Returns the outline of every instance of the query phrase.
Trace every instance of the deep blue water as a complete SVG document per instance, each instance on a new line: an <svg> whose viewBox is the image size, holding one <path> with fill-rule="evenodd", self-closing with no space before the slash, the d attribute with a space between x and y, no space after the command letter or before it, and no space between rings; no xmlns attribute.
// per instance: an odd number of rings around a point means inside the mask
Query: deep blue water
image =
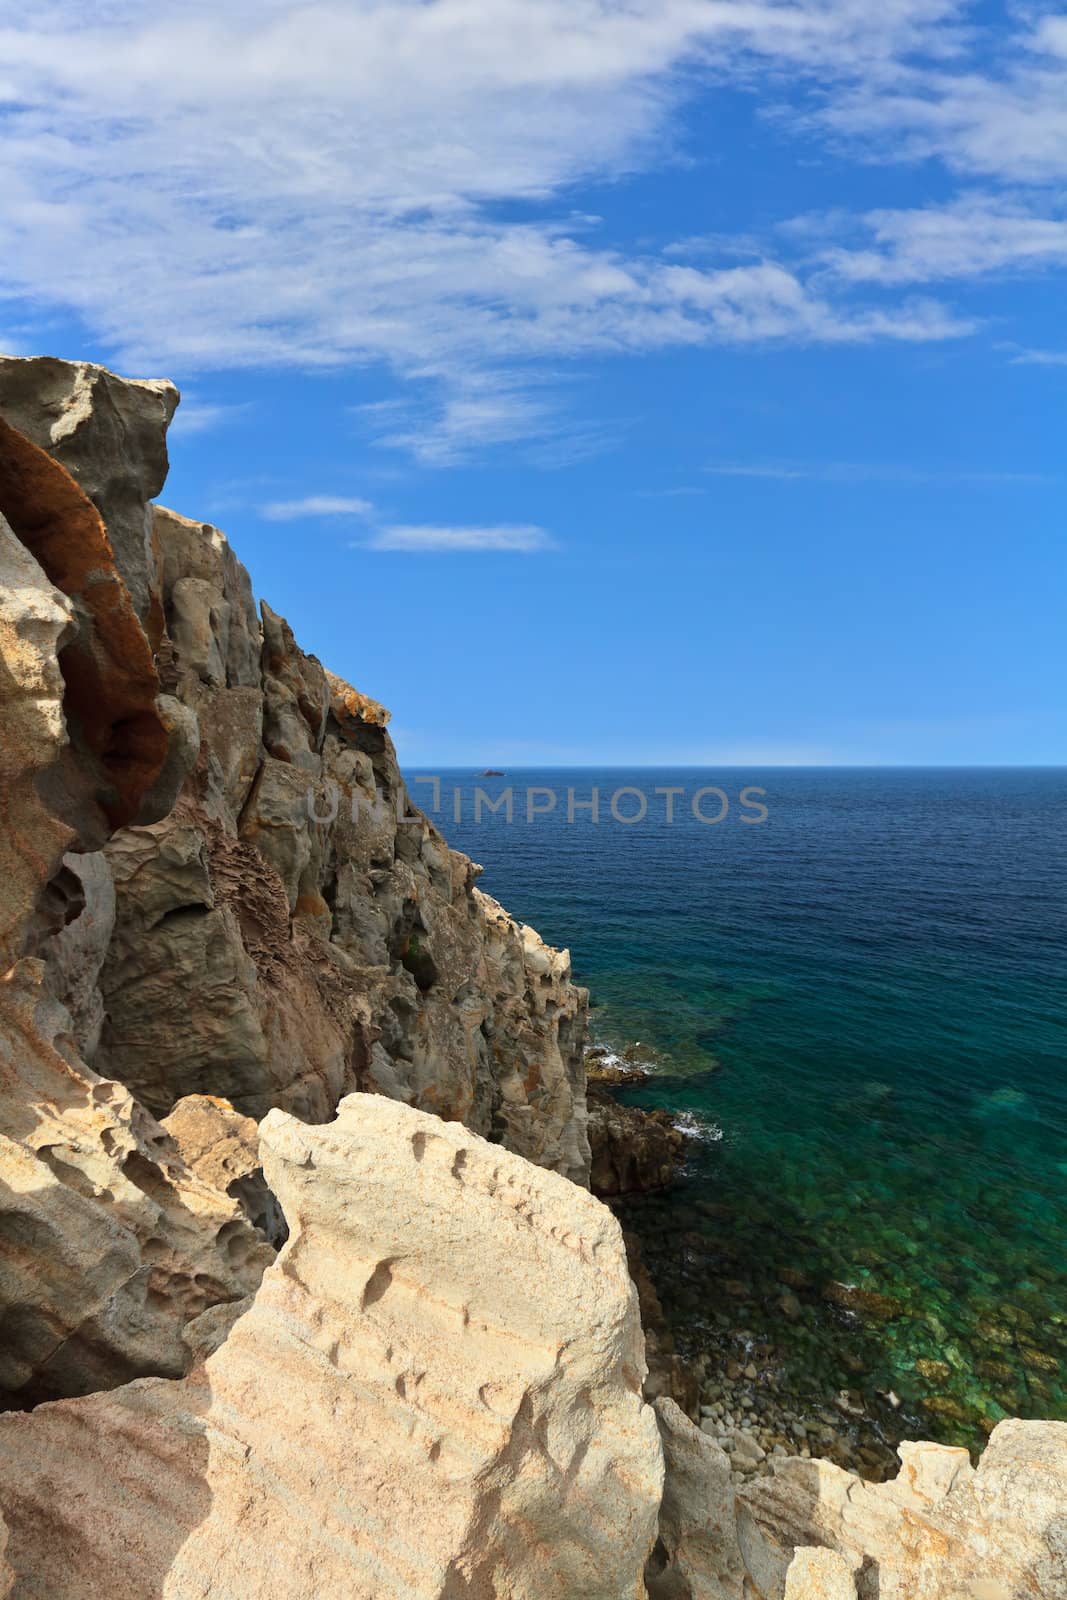
<svg viewBox="0 0 1067 1600"><path fill-rule="evenodd" d="M594 1034L617 1049L639 1041L656 1071L630 1098L689 1114L701 1132L679 1184L628 1211L651 1245L662 1293L684 1344L696 1348L731 1322L774 1341L823 1386L895 1391L931 1432L960 1437L1006 1413L1067 1417L1067 962L1067 769L747 769L735 771L510 771L504 780L443 773L440 824L449 841L485 865L481 886L572 954L576 978L592 989ZM715 783L728 794L731 809L715 826L696 821L689 802L696 789ZM611 818L607 800L623 784L648 795L648 817L628 827ZM476 787L494 796L514 790L516 819L472 811ZM745 824L737 796L746 785L766 790L767 821ZM876 1294L859 1320L833 1301L835 1282ZM525 820L526 789L548 786L559 796L555 811ZM567 818L567 787L581 800L599 787L602 819ZM655 787L682 786L671 826ZM778 1302L791 1287L801 1308L784 1318ZM429 805L429 786L412 784L417 803ZM722 802L705 795L703 812L714 817ZM455 821L453 787L461 788L461 819Z"/></svg>

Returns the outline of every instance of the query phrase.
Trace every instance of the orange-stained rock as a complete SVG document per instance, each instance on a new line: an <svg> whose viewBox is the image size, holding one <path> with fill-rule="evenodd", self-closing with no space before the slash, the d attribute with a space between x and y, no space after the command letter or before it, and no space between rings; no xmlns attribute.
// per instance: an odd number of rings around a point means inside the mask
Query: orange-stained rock
<svg viewBox="0 0 1067 1600"><path fill-rule="evenodd" d="M92 772L101 808L112 828L135 819L166 758L169 740L155 703L160 687L149 644L123 581L100 513L63 467L6 421L0 407L0 513L52 583L69 601L77 624L64 639L60 656L65 685L63 708L70 737Z"/></svg>
<svg viewBox="0 0 1067 1600"><path fill-rule="evenodd" d="M331 692L331 708L339 724L344 727L347 722L352 721L383 727L390 721L391 712L378 702L363 694L328 670L326 679Z"/></svg>

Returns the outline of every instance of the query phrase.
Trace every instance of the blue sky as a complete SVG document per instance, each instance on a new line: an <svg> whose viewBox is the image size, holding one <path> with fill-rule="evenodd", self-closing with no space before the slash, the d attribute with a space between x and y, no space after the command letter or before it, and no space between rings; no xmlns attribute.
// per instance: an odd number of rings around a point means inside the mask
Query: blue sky
<svg viewBox="0 0 1067 1600"><path fill-rule="evenodd" d="M390 706L406 764L1058 762L1064 760L1065 410L1067 403L1067 13L1048 5L902 0L483 0L248 0L14 4L0 0L1 348L100 360L132 376L170 376L183 391L164 502L225 528L262 594L329 666Z"/></svg>

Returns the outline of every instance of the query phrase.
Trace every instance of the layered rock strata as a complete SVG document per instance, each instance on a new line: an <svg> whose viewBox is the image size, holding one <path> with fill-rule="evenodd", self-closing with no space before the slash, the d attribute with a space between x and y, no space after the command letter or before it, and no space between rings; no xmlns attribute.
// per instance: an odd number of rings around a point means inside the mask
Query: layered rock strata
<svg viewBox="0 0 1067 1600"><path fill-rule="evenodd" d="M452 1124L374 1096L348 1097L329 1126L310 1128L275 1110L262 1125L263 1166L293 1230L290 1240L220 1349L183 1381L144 1380L113 1392L0 1419L0 1498L16 1600L180 1600L208 1594L224 1600L457 1600L498 1594L513 1600L618 1600L639 1595L662 1490L663 1463L655 1416L639 1395L644 1362L637 1304L617 1223L591 1195Z"/></svg>

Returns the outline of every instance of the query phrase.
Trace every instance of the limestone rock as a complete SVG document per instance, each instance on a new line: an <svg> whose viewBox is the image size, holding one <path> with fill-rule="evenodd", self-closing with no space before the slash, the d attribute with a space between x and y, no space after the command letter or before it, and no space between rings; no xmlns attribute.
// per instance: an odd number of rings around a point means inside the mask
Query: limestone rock
<svg viewBox="0 0 1067 1600"><path fill-rule="evenodd" d="M70 1034L70 1018L45 987L43 963L27 960L15 965L0 985L0 1399L12 1405L105 1388L147 1372L183 1373L191 1360L181 1338L183 1326L212 1303L240 1298L254 1289L273 1252L233 1200L202 1182L185 1166L165 1134L119 1084L102 1080L78 1059Z"/></svg>
<svg viewBox="0 0 1067 1600"><path fill-rule="evenodd" d="M48 580L66 598L73 626L62 639L64 737L57 742L71 745L77 760L67 762L50 795L55 812L78 832L83 849L100 844L108 830L141 816L149 790L159 813L170 808L184 773L173 773L174 788L168 796L158 786L168 751L168 734L155 703L160 687L148 640L140 624L99 511L62 466L7 421L0 402L0 515ZM6 364L0 359L0 391Z"/></svg>
<svg viewBox="0 0 1067 1600"><path fill-rule="evenodd" d="M151 603L150 504L162 487L169 469L164 435L180 398L173 384L160 380L134 381L119 378L101 366L46 357L28 358L0 357L0 415L57 461L75 478L100 513L118 564L142 622L148 621Z"/></svg>
<svg viewBox="0 0 1067 1600"><path fill-rule="evenodd" d="M286 1241L288 1229L276 1200L267 1186L260 1160L258 1127L254 1121L237 1113L227 1101L213 1096L189 1096L181 1099L162 1125L173 1140L183 1160L204 1183L238 1201L251 1222L276 1248Z"/></svg>
<svg viewBox="0 0 1067 1600"><path fill-rule="evenodd" d="M1053 1597L1067 1593L1067 1423L1008 1421L997 1425L976 1471L964 1452L930 1444L902 1446L903 1471L893 1483L870 1485L826 1461L787 1460L776 1464L775 1476L744 1486L738 1496L738 1536L746 1567L758 1595L775 1600L783 1595L795 1548L814 1545L838 1552L853 1573L858 1600L944 1600L948 1596L977 1600L1014 1600L1015 1596Z"/></svg>
<svg viewBox="0 0 1067 1600"><path fill-rule="evenodd" d="M0 899L0 970L6 970L22 953L38 896L76 832L46 802L41 785L58 778L61 753L67 741L63 713L64 684L58 661L58 645L72 627L73 613L69 602L53 585L0 513L0 690L3 737L0 741L0 872L5 889Z"/></svg>
<svg viewBox="0 0 1067 1600"><path fill-rule="evenodd" d="M129 1085L152 1111L165 1116L185 1094L218 1094L258 1120L274 1105L322 1122L346 1092L370 1088L460 1121L543 1164L588 1182L584 1066L586 995L572 984L567 953L554 951L474 888L478 872L410 802L386 728L388 713L302 652L285 620L265 605L257 617L249 579L220 530L150 504L166 473L165 431L177 397L169 384L128 382L95 366L49 360L0 362L0 509L12 529L3 558L24 568L19 594L37 593L29 612L20 598L6 628L4 655L26 654L19 630L35 629L36 668L21 667L26 683L11 760L9 925L0 962L39 954L96 1069ZM86 938L102 929L103 901L68 934L55 914L78 893L62 855L103 847L115 888L114 929L96 979Z"/></svg>
<svg viewBox="0 0 1067 1600"><path fill-rule="evenodd" d="M654 1403L664 1453L665 1481L658 1526L658 1542L645 1577L649 1600L742 1600L744 1572L738 1549L735 1528L734 1497L729 1460L719 1444L696 1428L673 1401L663 1397Z"/></svg>
<svg viewBox="0 0 1067 1600"><path fill-rule="evenodd" d="M609 1212L582 1190L452 1125L378 1097L353 1096L330 1127L311 1128L273 1111L261 1130L266 1171L292 1226L292 1239L218 1352L181 1382L149 1379L112 1392L0 1418L0 1507L12 1533L8 1551L19 1600L84 1600L88 1573L98 1600L184 1600L209 1593L218 1600L451 1600L495 1593L513 1600L636 1600L654 1531L664 1469L655 1419L641 1399L641 1332L619 1231Z"/></svg>
<svg viewBox="0 0 1067 1600"><path fill-rule="evenodd" d="M9 1595L14 1584L15 1575L6 1560L5 1556L8 1540L8 1533L6 1525L2 1517L0 1517L0 1600Z"/></svg>
<svg viewBox="0 0 1067 1600"><path fill-rule="evenodd" d="M692 1427L668 1400L655 1404L665 1454L665 1484L657 1544L646 1575L650 1600L1021 1600L1057 1600L1067 1593L1067 1424L1011 1421L998 1425L976 1471L965 1451L923 1442L900 1446L902 1470L892 1483L869 1484L824 1459L775 1458L772 1477L753 1479L731 1494L729 1464L719 1447Z"/></svg>
<svg viewBox="0 0 1067 1600"><path fill-rule="evenodd" d="M51 878L44 895L54 904L46 919L56 930L44 945L47 984L53 994L62 995L70 1017L70 1032L79 1053L84 1060L91 1063L100 1039L104 1016L103 1000L98 982L115 924L115 894L110 868L103 852L64 855L61 869Z"/></svg>

